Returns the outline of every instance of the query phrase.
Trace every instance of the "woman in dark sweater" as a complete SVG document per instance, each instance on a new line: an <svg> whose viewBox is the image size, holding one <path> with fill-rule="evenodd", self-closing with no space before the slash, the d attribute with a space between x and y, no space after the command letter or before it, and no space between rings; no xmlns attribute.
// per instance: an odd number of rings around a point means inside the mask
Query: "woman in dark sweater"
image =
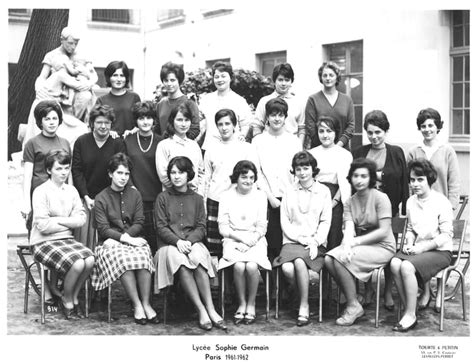
<svg viewBox="0 0 474 364"><path fill-rule="evenodd" d="M362 146L353 152L354 159L362 157L374 160L377 166L376 179L376 183L375 187L386 194L390 200L392 208L392 216L405 215L406 213L406 202L409 196L407 169L405 157L403 150L398 146L392 145L385 143L386 133L388 132L390 125L385 113L379 110L373 110L366 114L364 121L364 128L371 144ZM385 299L385 308L391 312L394 308L391 290L392 286L391 272L388 268L384 270L386 283L384 295ZM366 304L370 303L374 290L369 288L366 292Z"/></svg>
<svg viewBox="0 0 474 364"><path fill-rule="evenodd" d="M158 316L150 304L151 275L154 271L154 267L149 246L146 240L140 236L144 220L142 200L139 192L128 184L130 173L130 159L123 153L117 153L110 160L107 167L107 171L111 180L111 185L98 194L96 200L96 220L100 243L95 250L97 261L92 274L91 282L96 291L106 288L116 280L120 279L124 288L134 307L134 316L136 324L158 323Z"/></svg>
<svg viewBox="0 0 474 364"><path fill-rule="evenodd" d="M157 251L156 241L156 234L153 222L153 207L158 193L162 191L162 185L157 173L155 158L156 151L158 143L162 140L162 137L154 133L153 129L155 122L155 112L154 107L151 101L145 101L143 102L137 102L132 108L133 117L135 124L138 129L138 133L128 135L125 139L125 146L126 152L131 160L133 167L131 170L131 181L141 194L143 202L143 207L145 218L145 222L143 226L143 235L150 246L153 255Z"/></svg>
<svg viewBox="0 0 474 364"><path fill-rule="evenodd" d="M170 160L166 171L172 187L158 195L155 205L155 217L159 248L155 258L156 271L155 282L155 293L168 286L173 285L175 273L179 277L182 287L198 312L199 318L199 327L206 331L211 330L213 326L225 330L226 326L222 318L216 311L213 304L210 287L210 278L215 278L215 272L209 252L203 243L206 231L206 216L202 197L188 187L188 181L193 179L194 175L193 164L189 158L182 156L177 156Z"/></svg>
<svg viewBox="0 0 474 364"><path fill-rule="evenodd" d="M83 135L78 138L75 143L73 152L72 171L74 185L78 191L80 196L83 200L87 216L86 224L82 227L77 238L82 243L93 250L95 244L94 240L93 215L94 200L96 195L110 184L110 180L107 171L107 166L108 162L113 155L117 153L125 150L123 142L120 138L114 139L110 136L110 131L115 119L115 117L112 107L105 105L96 105L91 111L89 117L89 121L92 132Z"/></svg>

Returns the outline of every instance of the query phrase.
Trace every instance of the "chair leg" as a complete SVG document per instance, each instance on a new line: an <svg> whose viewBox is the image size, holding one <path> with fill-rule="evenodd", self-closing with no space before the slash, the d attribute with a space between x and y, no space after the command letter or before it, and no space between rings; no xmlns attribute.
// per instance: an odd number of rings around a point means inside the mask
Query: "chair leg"
<svg viewBox="0 0 474 364"><path fill-rule="evenodd" d="M167 287L163 289L163 323L166 324L167 322L167 315L168 299L169 287Z"/></svg>
<svg viewBox="0 0 474 364"><path fill-rule="evenodd" d="M322 314L323 296L323 270L321 270L319 276L319 318L318 320L321 324L322 320Z"/></svg>
<svg viewBox="0 0 474 364"><path fill-rule="evenodd" d="M339 285L337 287L337 296L336 313L336 317L339 317L340 315L340 305L341 291Z"/></svg>
<svg viewBox="0 0 474 364"><path fill-rule="evenodd" d="M41 290L41 297L40 301L41 305L41 324L44 324L45 322L45 275L45 271L44 266L43 264L39 264L40 266L40 270Z"/></svg>
<svg viewBox="0 0 474 364"><path fill-rule="evenodd" d="M225 312L225 269L221 269L220 272L220 279L221 287L220 285L221 308L221 315L224 320Z"/></svg>
<svg viewBox="0 0 474 364"><path fill-rule="evenodd" d="M279 299L280 291L279 293L280 283L280 267L277 267L276 270L275 289L276 289L275 296L275 319L278 319L279 317Z"/></svg>
<svg viewBox="0 0 474 364"><path fill-rule="evenodd" d="M452 291L449 295L446 295L445 300L449 300L455 297L455 296L458 291L461 284L461 280L459 278L455 286ZM465 275L470 265L470 253L467 258L462 271L463 275Z"/></svg>
<svg viewBox="0 0 474 364"><path fill-rule="evenodd" d="M266 273L266 280L265 284L266 292L266 320L268 321L269 316L270 302L270 286L269 288L270 282L270 273L272 272L267 270Z"/></svg>
<svg viewBox="0 0 474 364"><path fill-rule="evenodd" d="M444 297L445 291L445 287L447 276L446 272L447 271L443 272L443 275L441 283L441 292L438 292L438 294L441 294L441 307L440 318L439 331L443 331L444 329L444 316L445 302Z"/></svg>
<svg viewBox="0 0 474 364"><path fill-rule="evenodd" d="M28 310L29 291L29 282L30 284L29 275L30 274L29 272L30 266L27 266L25 276L25 283L24 302L24 313L26 314Z"/></svg>
<svg viewBox="0 0 474 364"><path fill-rule="evenodd" d="M107 310L107 317L108 323L110 323L112 318L111 317L111 311L112 293L112 285L111 283L108 287L108 291Z"/></svg>
<svg viewBox="0 0 474 364"><path fill-rule="evenodd" d="M376 280L377 278L376 287L376 294L375 323L375 328L378 328L379 326L379 314L380 296L381 276L382 270L383 272L383 267L377 269L377 273Z"/></svg>
<svg viewBox="0 0 474 364"><path fill-rule="evenodd" d="M89 279L86 279L84 287L85 295L85 317L88 318L89 316Z"/></svg>
<svg viewBox="0 0 474 364"><path fill-rule="evenodd" d="M461 286L462 300L463 319L465 321L466 321L465 296L465 278L463 273L460 273Z"/></svg>

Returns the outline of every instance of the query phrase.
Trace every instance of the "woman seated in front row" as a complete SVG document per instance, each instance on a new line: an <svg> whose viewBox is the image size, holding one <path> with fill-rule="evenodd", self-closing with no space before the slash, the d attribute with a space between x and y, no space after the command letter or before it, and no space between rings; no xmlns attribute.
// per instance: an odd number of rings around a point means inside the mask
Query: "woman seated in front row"
<svg viewBox="0 0 474 364"><path fill-rule="evenodd" d="M283 245L280 254L273 262L273 266L277 267L281 266L284 275L292 288L296 285L299 293L300 303L296 326L304 326L308 324L310 311L308 299L309 287L309 269L319 273L324 264L328 233L331 225L332 209L331 192L328 187L314 180L318 173L317 162L313 155L307 151L296 153L292 161L292 172L296 177L298 181L292 188L288 189L282 199L281 212L281 222L283 233Z"/></svg>
<svg viewBox="0 0 474 364"><path fill-rule="evenodd" d="M96 221L99 238L99 244L95 250L97 263L93 271L91 281L93 286L97 291L106 288L116 280L120 279L125 290L133 305L135 323L142 325L149 323L158 324L158 316L150 304L151 278L154 268L150 248L146 240L140 236L144 222L143 205L140 192L128 184L130 176L130 158L123 153L114 154L108 164L108 173L111 180L111 185L100 192L96 197L95 201Z"/></svg>
<svg viewBox="0 0 474 364"><path fill-rule="evenodd" d="M267 242L265 236L267 225L267 201L265 193L257 189L255 185L257 178L257 168L251 161L241 160L235 165L230 179L232 186L221 195L218 217L219 231L223 238L223 256L219 263L219 270L233 265L234 281L238 298L239 305L234 316L234 323L238 324L242 322L248 325L253 323L256 318L256 298L259 280L259 267L271 271L271 264L267 257Z"/></svg>
<svg viewBox="0 0 474 364"><path fill-rule="evenodd" d="M360 317L364 315L364 309L357 299L355 278L365 282L369 281L374 269L382 267L389 263L395 252L395 240L391 227L392 209L388 196L374 188L376 183L376 164L372 160L364 158L358 158L351 163L348 178L355 192L344 204L344 235L341 245L329 251L325 258L325 266L341 288L347 300L347 305L341 317L336 320L336 324L342 326L350 326Z"/></svg>
<svg viewBox="0 0 474 364"><path fill-rule="evenodd" d="M154 259L156 267L155 284L155 293L164 288L174 284L174 276L177 272L181 285L198 312L199 318L199 328L208 331L214 326L225 331L227 328L222 318L216 311L212 299L210 287L210 278L215 278L215 272L209 252L203 243L206 230L206 219L203 198L188 186L188 182L192 181L195 175L191 160L184 156L178 156L171 159L167 168L167 178L170 182L171 187L157 196L154 213L158 242L158 250Z"/></svg>
<svg viewBox="0 0 474 364"><path fill-rule="evenodd" d="M408 165L410 186L413 194L407 201L407 210L408 224L405 242L402 249L391 261L391 268L404 311L402 318L393 328L394 331L405 332L415 327L417 323L416 310L418 288L423 288L428 281L440 271L450 265L453 244L452 240L453 234L453 222L452 206L447 198L442 194L432 189L433 184L437 178L437 173L431 162L425 159L414 159Z"/></svg>
<svg viewBox="0 0 474 364"><path fill-rule="evenodd" d="M73 234L72 230L81 226L86 222L86 216L78 192L73 186L66 184L70 172L71 158L67 152L61 149L56 149L47 153L45 160L45 169L49 176L48 180L35 189L33 193L33 221L30 239L31 250L36 261L57 272L63 278L64 288L60 303L65 318L84 318L82 310L79 305L78 294L83 284L89 275L94 264L94 257L92 251L73 239Z"/></svg>

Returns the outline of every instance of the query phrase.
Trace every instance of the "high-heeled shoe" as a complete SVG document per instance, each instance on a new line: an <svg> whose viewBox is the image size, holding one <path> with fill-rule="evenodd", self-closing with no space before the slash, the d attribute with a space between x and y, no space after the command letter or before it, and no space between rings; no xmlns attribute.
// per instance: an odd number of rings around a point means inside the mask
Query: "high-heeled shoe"
<svg viewBox="0 0 474 364"><path fill-rule="evenodd" d="M61 298L60 302L59 300L59 305L64 316L66 320L68 320L72 318L75 312L74 307L72 308L67 308L64 304L64 303Z"/></svg>
<svg viewBox="0 0 474 364"><path fill-rule="evenodd" d="M147 317L146 321L147 319L147 323L154 324L158 324L160 322L157 314L153 317L148 319Z"/></svg>
<svg viewBox="0 0 474 364"><path fill-rule="evenodd" d="M417 311L422 311L426 309L430 305L431 301L432 300L431 295L430 295L428 300L426 304L422 305L424 304L418 304L417 308L419 310Z"/></svg>
<svg viewBox="0 0 474 364"><path fill-rule="evenodd" d="M211 320L212 324L212 326L213 326L219 329L226 331L227 329L227 327L224 320L222 319L220 320L216 322L215 322Z"/></svg>
<svg viewBox="0 0 474 364"><path fill-rule="evenodd" d="M80 319L86 318L85 317L85 315L80 304L74 304L74 314Z"/></svg>
<svg viewBox="0 0 474 364"><path fill-rule="evenodd" d="M141 325L146 325L147 323L147 319L146 317L144 318L134 318L135 323Z"/></svg>
<svg viewBox="0 0 474 364"><path fill-rule="evenodd" d="M405 333L406 332L410 330L415 328L417 325L417 319L415 319L415 320L410 326L406 327L403 326L399 323L397 323L392 329L392 331Z"/></svg>
<svg viewBox="0 0 474 364"><path fill-rule="evenodd" d="M198 326L199 328L205 331L209 331L212 330L213 325L212 322L208 321L210 322L200 323L199 321Z"/></svg>

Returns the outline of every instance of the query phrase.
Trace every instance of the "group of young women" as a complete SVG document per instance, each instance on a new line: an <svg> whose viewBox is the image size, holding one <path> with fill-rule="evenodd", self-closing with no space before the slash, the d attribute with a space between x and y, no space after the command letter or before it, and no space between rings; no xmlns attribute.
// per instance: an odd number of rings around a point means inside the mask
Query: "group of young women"
<svg viewBox="0 0 474 364"><path fill-rule="evenodd" d="M237 301L233 322L251 324L256 320L256 300L260 270L281 269L286 280L286 292L296 292L300 300L296 324L301 327L309 323L309 269L319 273L324 266L342 290L348 304L336 324L345 326L353 324L373 298L371 275L374 268L385 267L385 308L393 311L392 284L394 280L405 313L393 330L406 331L416 326L417 293L420 286L419 309L429 305L429 279L450 262L452 230L452 210L457 207L459 195L459 169L453 148L438 141L437 135L442 127L441 116L433 109L424 109L418 114L417 125L424 139L422 144L412 149L406 159L402 148L384 142L390 126L387 117L380 109L366 113L364 125L370 144L350 152L350 141L354 128L354 111L351 99L335 89L341 80L341 72L334 62L323 63L318 72L323 90L309 97L305 108L291 90L294 74L291 65L284 63L274 68L275 93L259 101L254 121L246 101L230 89L234 76L229 63L216 62L212 69L216 91L202 97L199 106L183 94L179 87L184 79L183 67L172 63L163 64L160 76L167 94L156 105L128 90L130 72L125 62L113 62L104 70L110 93L99 98L88 117L90 132L76 138L72 154L68 143L55 134L64 115L57 101L42 101L35 107L34 116L41 133L28 141L24 149L25 172L25 217L31 210L33 217L30 241L35 259L57 272L63 281L62 291L57 287L54 274L49 285L52 296L56 296L66 318L83 316L77 297L81 286L90 273L93 288L100 291L119 278L134 307L134 317L137 324L158 323L158 317L150 302L153 274L155 294L174 284L176 279L197 310L199 328L210 330L214 327L225 330L227 325L215 309L210 288L218 270L231 267ZM408 216L408 234L402 251L396 252L396 242L391 229L391 218L400 214ZM365 297L357 296L354 277L366 283ZM211 258L208 247L218 247L220 258L216 268Z"/></svg>

